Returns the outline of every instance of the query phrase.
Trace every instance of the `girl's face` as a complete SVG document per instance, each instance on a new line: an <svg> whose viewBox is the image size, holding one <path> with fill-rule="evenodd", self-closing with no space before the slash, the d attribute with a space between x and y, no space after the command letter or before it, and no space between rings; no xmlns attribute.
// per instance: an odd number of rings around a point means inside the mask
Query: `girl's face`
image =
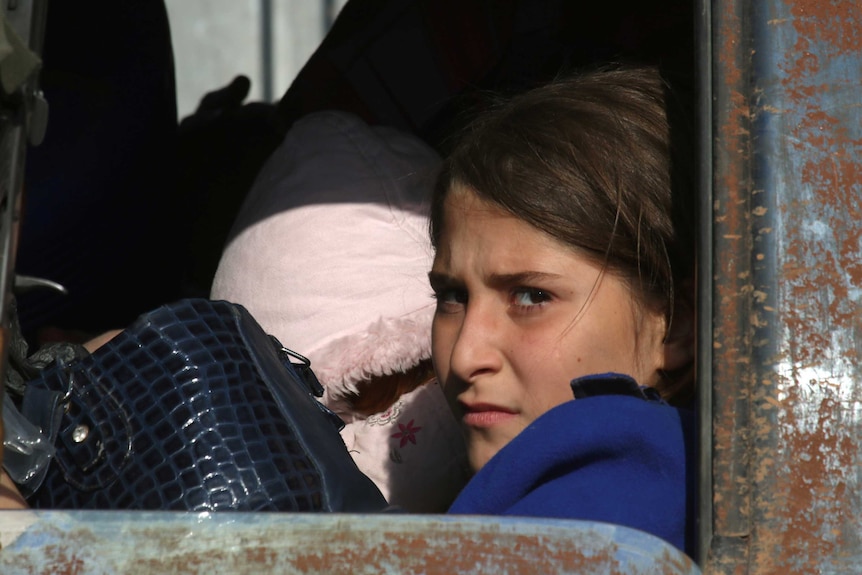
<svg viewBox="0 0 862 575"><path fill-rule="evenodd" d="M659 313L637 308L633 294L626 284L565 244L479 198L467 188L456 186L445 200L442 233L430 277L438 302L432 332L434 367L453 410L465 429L471 466L476 471L513 438L547 410L574 398L569 382L579 376L613 371L630 375L643 385L655 385L663 360L664 317Z"/></svg>

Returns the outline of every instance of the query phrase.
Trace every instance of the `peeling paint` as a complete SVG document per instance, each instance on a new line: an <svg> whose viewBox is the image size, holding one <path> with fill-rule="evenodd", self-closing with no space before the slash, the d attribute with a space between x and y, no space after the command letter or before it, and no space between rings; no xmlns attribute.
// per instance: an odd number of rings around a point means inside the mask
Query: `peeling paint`
<svg viewBox="0 0 862 575"><path fill-rule="evenodd" d="M747 13L747 24L726 17L717 33L735 37L732 42L724 38L713 56L720 80L744 78L730 89L745 95L744 101L728 96L717 109L716 168L715 181L716 231L714 270L733 270L738 276L715 275L714 337L722 343L713 356L713 384L720 401L713 406L716 445L736 431L736 461L717 448L713 455L717 536L713 563L704 566L705 573L797 574L857 571L862 539L859 473L862 450L862 381L858 359L862 350L862 126L859 98L862 88L862 5L858 2L795 0L764 2L738 0L723 6L717 13ZM746 495L750 522L734 541L721 531L721 519ZM720 187L730 179L748 183L748 204L740 203L740 193ZM738 355L751 355L750 371L733 371L724 366L739 366ZM749 118L750 137L740 137L740 118ZM741 316L727 317L733 301ZM739 445L748 441L746 457L740 457ZM750 270L751 290L741 278ZM746 112L726 110L735 104Z"/></svg>
<svg viewBox="0 0 862 575"><path fill-rule="evenodd" d="M472 573L519 574L699 575L700 570L689 558L665 542L649 534L619 526L581 521L387 514L372 515L248 513L197 514L162 512L116 512L0 511L0 538L10 517L20 518L26 512L31 524L0 552L0 571L5 575L34 575L38 573L86 574L252 574L283 573L312 574L346 573L357 574L468 574Z"/></svg>

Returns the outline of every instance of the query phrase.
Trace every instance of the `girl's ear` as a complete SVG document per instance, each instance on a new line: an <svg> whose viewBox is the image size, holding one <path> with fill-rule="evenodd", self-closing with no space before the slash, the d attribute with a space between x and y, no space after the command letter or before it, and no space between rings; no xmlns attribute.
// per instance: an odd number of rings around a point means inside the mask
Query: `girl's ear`
<svg viewBox="0 0 862 575"><path fill-rule="evenodd" d="M695 330L694 291L692 286L686 284L675 297L674 309L671 318L671 323L667 331L663 346L663 361L662 370L666 372L674 372L685 369L693 365L695 357Z"/></svg>

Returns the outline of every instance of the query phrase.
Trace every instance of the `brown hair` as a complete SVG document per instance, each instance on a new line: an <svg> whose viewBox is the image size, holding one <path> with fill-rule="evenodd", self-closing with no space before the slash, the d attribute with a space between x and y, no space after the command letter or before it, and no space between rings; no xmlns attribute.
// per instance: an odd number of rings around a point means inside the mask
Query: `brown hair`
<svg viewBox="0 0 862 575"><path fill-rule="evenodd" d="M367 417L384 411L393 405L401 396L414 390L434 380L434 373L430 359L426 359L406 371L376 376L356 384L357 392L346 394L346 400L352 411Z"/></svg>
<svg viewBox="0 0 862 575"><path fill-rule="evenodd" d="M692 178L689 173L691 148L685 141L682 108L670 109L676 103L656 67L614 67L568 76L494 104L465 127L445 160L431 202L431 239L435 250L439 248L445 196L456 182L538 229L576 249L626 281L643 304L666 314L669 326L682 290L677 287L693 276L694 243L691 231L693 215L688 212ZM694 382L667 377L660 390L669 400L689 394Z"/></svg>

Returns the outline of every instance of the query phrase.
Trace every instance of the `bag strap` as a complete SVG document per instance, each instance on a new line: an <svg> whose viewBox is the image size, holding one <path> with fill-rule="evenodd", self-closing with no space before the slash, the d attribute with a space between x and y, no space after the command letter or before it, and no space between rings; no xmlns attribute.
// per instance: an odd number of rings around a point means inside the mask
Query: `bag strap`
<svg viewBox="0 0 862 575"><path fill-rule="evenodd" d="M39 488L44 480L52 457L63 413L64 394L56 391L37 388L27 388L25 392L20 413L9 395L4 398L3 415L7 438L5 442L4 467L18 487L23 497L27 498Z"/></svg>
<svg viewBox="0 0 862 575"><path fill-rule="evenodd" d="M3 415L5 430L3 467L19 488L25 498L36 491L44 480L54 449L63 413L64 397L69 390L34 389L26 383L37 378L47 368L56 364L71 365L90 355L82 345L68 343L58 343L46 345L31 353L21 330L17 312L17 299L13 294L8 303L9 343L4 385Z"/></svg>

